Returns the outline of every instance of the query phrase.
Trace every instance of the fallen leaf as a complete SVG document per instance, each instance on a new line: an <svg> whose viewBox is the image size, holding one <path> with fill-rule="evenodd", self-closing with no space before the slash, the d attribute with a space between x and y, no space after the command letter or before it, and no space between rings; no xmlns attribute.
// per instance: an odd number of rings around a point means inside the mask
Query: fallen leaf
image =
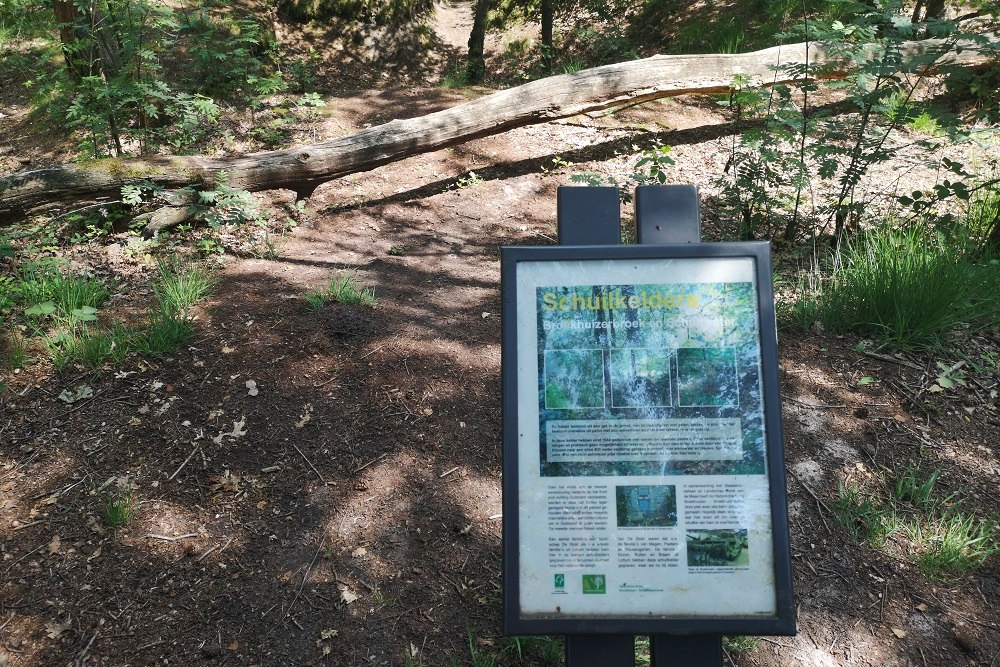
<svg viewBox="0 0 1000 667"><path fill-rule="evenodd" d="M326 640L335 637L339 635L339 630L330 628L332 629L321 630L321 636L322 640Z"/></svg>
<svg viewBox="0 0 1000 667"><path fill-rule="evenodd" d="M891 628L891 629L893 633L897 638L901 639L906 638L907 634L904 630L897 628Z"/></svg>
<svg viewBox="0 0 1000 667"><path fill-rule="evenodd" d="M426 416L430 416L433 414L433 410L430 408L427 408L423 409L423 414Z"/></svg>
<svg viewBox="0 0 1000 667"><path fill-rule="evenodd" d="M72 625L72 621L68 618L63 624L56 620L47 622L45 625L46 631L46 635L51 639L58 639L62 633Z"/></svg>
<svg viewBox="0 0 1000 667"><path fill-rule="evenodd" d="M313 408L312 403L306 403L304 407L304 414L302 414L300 419L295 425L295 429L301 429L304 425L310 421Z"/></svg>
<svg viewBox="0 0 1000 667"><path fill-rule="evenodd" d="M244 384L248 390L248 395L253 396L257 396L259 392L256 382L253 380L249 380Z"/></svg>
<svg viewBox="0 0 1000 667"><path fill-rule="evenodd" d="M324 656L329 655L332 651L331 647L327 645L324 645L322 649L322 653Z"/></svg>
<svg viewBox="0 0 1000 667"><path fill-rule="evenodd" d="M148 404L144 404L138 408L138 412L141 414L146 414L150 412L150 407Z"/></svg>
<svg viewBox="0 0 1000 667"><path fill-rule="evenodd" d="M233 439L237 439L245 435L246 435L245 424L245 416L238 421L233 421L233 428L231 432L222 432L211 440L216 444L221 445L224 438L229 437Z"/></svg>
<svg viewBox="0 0 1000 667"><path fill-rule="evenodd" d="M349 589L345 588L341 593L341 600L346 604L350 604L357 600L359 596Z"/></svg>
<svg viewBox="0 0 1000 667"><path fill-rule="evenodd" d="M228 346L223 346L221 350L223 354L229 354L234 353L235 349Z"/></svg>
<svg viewBox="0 0 1000 667"><path fill-rule="evenodd" d="M351 554L354 557L358 558L362 557L366 555L367 551L365 547L361 546L354 550Z"/></svg>
<svg viewBox="0 0 1000 667"><path fill-rule="evenodd" d="M48 549L49 554L51 555L59 553L61 546L61 537L57 534L52 537Z"/></svg>
<svg viewBox="0 0 1000 667"><path fill-rule="evenodd" d="M71 404L84 399L92 397L94 393L92 388L86 385L79 385L75 391L64 390L59 394L58 399L68 404Z"/></svg>
<svg viewBox="0 0 1000 667"><path fill-rule="evenodd" d="M922 612L923 612L927 611L928 607L929 606L923 603L919 603L921 604L916 605L916 609Z"/></svg>
<svg viewBox="0 0 1000 667"><path fill-rule="evenodd" d="M481 317L484 319L490 318L491 314L492 313L488 312L482 312Z"/></svg>

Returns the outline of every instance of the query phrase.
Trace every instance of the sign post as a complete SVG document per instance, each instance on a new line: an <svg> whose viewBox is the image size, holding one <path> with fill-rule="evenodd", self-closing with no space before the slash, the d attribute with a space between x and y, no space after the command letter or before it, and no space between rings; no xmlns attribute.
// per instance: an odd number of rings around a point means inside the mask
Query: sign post
<svg viewBox="0 0 1000 667"><path fill-rule="evenodd" d="M721 663L721 634L794 634L770 257L766 243L698 244L697 190L692 186L651 186L636 193L640 246L614 246L620 236L616 188L560 188L559 247L502 249L504 426L504 618L509 634L566 634L569 667L622 667L634 665L634 634L651 634L652 664L658 667Z"/></svg>

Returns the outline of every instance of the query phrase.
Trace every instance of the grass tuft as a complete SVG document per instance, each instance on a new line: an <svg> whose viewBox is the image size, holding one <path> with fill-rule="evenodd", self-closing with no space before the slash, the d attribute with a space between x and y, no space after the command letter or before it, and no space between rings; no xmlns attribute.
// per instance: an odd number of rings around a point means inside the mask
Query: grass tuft
<svg viewBox="0 0 1000 667"><path fill-rule="evenodd" d="M208 294L212 285L208 273L199 267L193 266L179 270L169 263L161 260L158 264L158 275L152 286L154 296L162 313L167 316L173 316L184 315L195 304Z"/></svg>
<svg viewBox="0 0 1000 667"><path fill-rule="evenodd" d="M373 307L377 304L374 287L361 288L355 279L353 271L345 271L334 277L325 288L308 292L304 296L308 309L313 311L321 309L329 300L349 305L357 305Z"/></svg>
<svg viewBox="0 0 1000 667"><path fill-rule="evenodd" d="M961 574L977 569L991 556L1000 552L1000 543L995 525L962 511L960 500L953 494L938 499L934 492L940 473L938 469L925 476L921 474L918 466L912 463L894 479L885 480L888 491L881 495L876 491L867 492L854 485L840 485L835 506L837 521L849 531L856 541L866 541L875 549L886 550L890 537L901 544L903 551L931 580L948 583Z"/></svg>
<svg viewBox="0 0 1000 667"><path fill-rule="evenodd" d="M977 329L994 325L1000 318L1000 267L995 260L974 261L967 243L955 237L950 239L914 226L906 229L877 228L850 240L842 250L833 276L818 293L803 294L792 307L792 321L801 325L814 316L830 330L837 332L852 331L861 335L879 338L887 346L898 349L938 349L946 347L946 337L960 329Z"/></svg>
<svg viewBox="0 0 1000 667"><path fill-rule="evenodd" d="M133 521L135 514L135 500L131 488L119 485L105 495L103 505L103 513L106 525L110 530L115 531L119 528L129 525Z"/></svg>

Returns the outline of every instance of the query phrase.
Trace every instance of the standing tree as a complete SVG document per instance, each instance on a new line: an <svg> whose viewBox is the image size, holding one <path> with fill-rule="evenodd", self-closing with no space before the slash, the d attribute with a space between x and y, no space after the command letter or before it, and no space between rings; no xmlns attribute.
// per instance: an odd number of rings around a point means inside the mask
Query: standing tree
<svg viewBox="0 0 1000 667"><path fill-rule="evenodd" d="M467 79L469 83L480 83L485 75L485 38L489 12L493 0L477 0L475 7L473 25L468 43L469 47L467 69Z"/></svg>
<svg viewBox="0 0 1000 667"><path fill-rule="evenodd" d="M543 66L547 74L552 72L553 51L554 47L553 40L554 0L541 0L541 45Z"/></svg>

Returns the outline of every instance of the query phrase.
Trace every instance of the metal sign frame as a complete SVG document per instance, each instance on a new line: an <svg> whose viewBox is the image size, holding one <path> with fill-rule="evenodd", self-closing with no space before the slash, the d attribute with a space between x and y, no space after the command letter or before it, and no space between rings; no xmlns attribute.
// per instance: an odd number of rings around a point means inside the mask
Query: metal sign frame
<svg viewBox="0 0 1000 667"><path fill-rule="evenodd" d="M793 635L795 630L782 437L777 371L777 348L770 254L767 243L690 243L679 245L519 247L504 247L501 254L503 315L502 348L504 468L503 490L504 536L504 621L507 634L734 634ZM519 413L519 376L518 359L519 342L518 305L525 297L517 293L518 270L530 262L567 263L592 261L633 263L645 260L706 260L745 257L753 262L760 369L760 385L765 436L764 452L770 511L771 563L773 567L774 613L765 615L653 614L639 610L625 614L522 614L520 541L522 521L540 521L543 517L521 517L520 443L519 430L524 428Z"/></svg>

